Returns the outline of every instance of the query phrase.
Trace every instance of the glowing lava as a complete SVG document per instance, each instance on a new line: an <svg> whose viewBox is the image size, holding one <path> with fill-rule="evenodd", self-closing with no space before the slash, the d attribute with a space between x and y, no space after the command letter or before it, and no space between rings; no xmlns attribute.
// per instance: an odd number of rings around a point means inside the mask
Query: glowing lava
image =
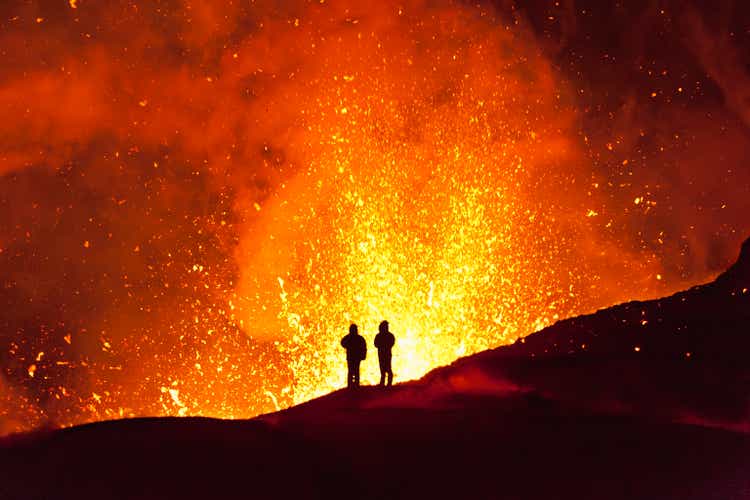
<svg viewBox="0 0 750 500"><path fill-rule="evenodd" d="M371 344L378 322L388 318L397 337L394 366L398 380L415 378L458 357L512 341L559 318L611 300L598 290L605 260L581 260L579 252L596 244L596 232L586 211L599 200L577 190L576 182L586 184L581 140L575 129L575 113L564 85L544 58L512 28L480 11L432 10L414 25L400 10L386 8L374 15L382 25L378 32L353 21L345 36L318 39L314 44L315 72L295 74L305 85L290 88L303 94L296 126L283 136L293 135L292 147L283 150L297 172L256 208L237 253L242 273L237 294L242 327L251 335L276 339L295 376L289 392L296 403L342 386L342 352L338 342L350 322L358 323ZM376 381L375 352L364 366L363 381ZM268 145L270 163L282 146Z"/></svg>
<svg viewBox="0 0 750 500"><path fill-rule="evenodd" d="M573 48L555 59L547 41L569 7L556 3L541 19L552 28L533 28L512 2L503 7L447 1L189 2L62 2L57 10L43 2L10 2L0 42L6 62L0 76L0 110L12 119L0 123L0 299L9 313L0 318L0 432L144 415L204 415L241 419L288 406L345 385L344 355L338 343L351 321L358 324L371 349L362 371L365 384L377 380L377 361L372 342L378 322L387 318L396 337L393 366L397 382L415 378L458 357L510 342L558 319L628 299L652 297L700 281L721 267L722 252L703 250L706 233L731 250L747 222L748 184L742 177L748 142L747 130L714 101L690 107L706 93L700 81L677 63L674 71L641 64L638 77L608 54L579 55ZM623 73L636 94L627 98L610 89L620 80L580 81L580 64L598 75L606 63ZM704 167L717 153L728 172L719 176ZM717 214L734 213L716 230Z"/></svg>

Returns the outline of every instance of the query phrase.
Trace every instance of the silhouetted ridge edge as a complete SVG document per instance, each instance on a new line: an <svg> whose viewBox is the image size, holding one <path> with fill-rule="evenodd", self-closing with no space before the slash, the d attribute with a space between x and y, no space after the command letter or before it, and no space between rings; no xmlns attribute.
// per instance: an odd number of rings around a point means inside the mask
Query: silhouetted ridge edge
<svg viewBox="0 0 750 500"><path fill-rule="evenodd" d="M717 277L716 282L718 283L734 285L743 285L750 286L750 237L744 241L741 247L740 253L736 261L724 272Z"/></svg>

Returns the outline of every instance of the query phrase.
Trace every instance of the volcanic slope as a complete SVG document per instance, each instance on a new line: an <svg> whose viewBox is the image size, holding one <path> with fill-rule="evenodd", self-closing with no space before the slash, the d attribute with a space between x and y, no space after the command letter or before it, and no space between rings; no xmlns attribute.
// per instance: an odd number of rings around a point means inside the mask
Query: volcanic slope
<svg viewBox="0 0 750 500"><path fill-rule="evenodd" d="M0 442L0 498L264 498L269 497L334 498L346 495L358 498L438 497L527 498L750 499L750 243L745 241L738 261L714 281L659 300L628 303L557 323L512 345L480 353L431 372L422 379L387 389L364 387L356 391L342 390L287 410L248 421L225 421L197 418L139 419L98 423L69 429L10 437Z"/></svg>

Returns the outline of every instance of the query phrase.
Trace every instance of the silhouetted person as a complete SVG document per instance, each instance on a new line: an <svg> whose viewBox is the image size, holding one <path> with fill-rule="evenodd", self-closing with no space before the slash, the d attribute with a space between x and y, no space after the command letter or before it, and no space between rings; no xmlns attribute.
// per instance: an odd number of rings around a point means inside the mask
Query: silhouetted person
<svg viewBox="0 0 750 500"><path fill-rule="evenodd" d="M359 386L359 379L360 381L359 370L361 361L365 359L367 349L365 339L358 334L358 328L356 324L351 324L349 328L349 333L341 339L341 345L345 348L346 352L348 370L347 379L347 387L355 387Z"/></svg>
<svg viewBox="0 0 750 500"><path fill-rule="evenodd" d="M385 384L387 374L387 385L391 387L392 383L393 375L391 367L392 351L395 341L395 337L389 330L389 325L387 321L382 321L379 326L379 331L374 340L374 344L378 351L378 356L381 375L380 382L381 387Z"/></svg>

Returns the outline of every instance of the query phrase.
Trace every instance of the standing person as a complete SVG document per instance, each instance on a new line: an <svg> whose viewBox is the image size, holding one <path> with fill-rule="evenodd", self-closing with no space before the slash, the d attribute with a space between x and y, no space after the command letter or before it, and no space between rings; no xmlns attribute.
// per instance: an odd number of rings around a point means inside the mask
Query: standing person
<svg viewBox="0 0 750 500"><path fill-rule="evenodd" d="M356 324L351 324L349 328L349 333L341 339L341 345L345 348L346 352L348 372L347 377L347 387L358 387L360 378L359 374L360 362L366 358L366 343L364 338L358 334L358 328Z"/></svg>
<svg viewBox="0 0 750 500"><path fill-rule="evenodd" d="M393 376L391 365L392 353L392 348L395 342L395 337L389 330L389 323L384 320L379 324L379 331L374 340L374 344L378 351L379 364L381 373L380 386L384 385L387 373L387 385L391 387Z"/></svg>

